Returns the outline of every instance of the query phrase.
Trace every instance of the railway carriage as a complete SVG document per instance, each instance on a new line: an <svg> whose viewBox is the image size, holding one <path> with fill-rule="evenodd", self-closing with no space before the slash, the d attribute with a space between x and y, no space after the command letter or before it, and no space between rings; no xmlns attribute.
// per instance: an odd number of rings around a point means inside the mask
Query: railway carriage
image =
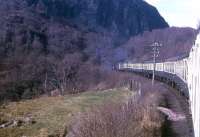
<svg viewBox="0 0 200 137"><path fill-rule="evenodd" d="M164 72L178 76L183 82L187 84L189 92L189 97L191 109L193 120L194 129L195 137L200 137L200 33L197 37L196 41L190 53L189 57L187 57L180 59L172 61L169 61L156 63L156 67L155 71L162 72ZM119 64L119 70L125 69L140 70L145 70L152 71L154 67L154 63L134 63L128 62L130 63L123 63Z"/></svg>

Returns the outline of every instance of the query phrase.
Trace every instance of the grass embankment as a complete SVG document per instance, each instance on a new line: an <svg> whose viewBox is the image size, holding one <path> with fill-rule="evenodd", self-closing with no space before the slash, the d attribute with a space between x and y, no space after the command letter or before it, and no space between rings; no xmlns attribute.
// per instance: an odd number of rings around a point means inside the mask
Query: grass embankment
<svg viewBox="0 0 200 137"><path fill-rule="evenodd" d="M69 129L68 133L68 137L162 137L162 133L161 131L162 125L164 121L164 117L157 111L157 107L162 103L162 96L160 96L158 92L150 92L140 96L135 96L134 98L130 98L126 103L114 103L103 105L95 109L82 114L77 116L72 123Z"/></svg>
<svg viewBox="0 0 200 137"><path fill-rule="evenodd" d="M42 97L37 99L18 102L13 102L3 106L0 106L0 123L3 121L7 121L21 117L31 116L37 122L34 124L29 124L18 127L0 129L0 137L19 137L23 136L32 137L46 137L50 135L56 135L54 134L62 135L65 129L65 127L69 125L71 121L73 116L80 112L83 112L93 107L91 106L104 104L104 102L109 102L107 101L116 102L127 100L125 99L133 93L129 91L124 89L116 90L110 90L98 92L86 92L81 94L73 95L69 95L62 97Z"/></svg>

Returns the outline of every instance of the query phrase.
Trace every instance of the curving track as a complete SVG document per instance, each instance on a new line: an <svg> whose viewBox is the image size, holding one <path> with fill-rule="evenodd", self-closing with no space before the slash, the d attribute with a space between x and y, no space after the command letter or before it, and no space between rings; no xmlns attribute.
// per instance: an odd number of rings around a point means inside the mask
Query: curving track
<svg viewBox="0 0 200 137"><path fill-rule="evenodd" d="M185 58L172 61L162 62L157 63L156 66L156 74L159 80L160 79L167 79L163 81L172 83L171 84L171 85L175 84L176 88L177 86L180 92L189 99L190 105L189 107L192 114L192 116L194 131L195 137L200 137L200 33L197 37L196 41L191 51L189 56ZM152 71L154 67L153 63L135 63L128 62L124 63L120 63L118 69L128 71L126 70L132 71L143 74L151 74Z"/></svg>
<svg viewBox="0 0 200 137"><path fill-rule="evenodd" d="M168 108L168 109L176 114L179 114L185 117L185 119L177 120L169 119L167 115L166 118L166 120L161 130L162 134L161 136L164 137L194 137L193 126L192 121L192 117L189 108L189 104L186 98L180 94L179 93L177 90L166 84L162 82L156 81L155 80L155 84L152 88L152 85L151 80L150 80L147 78L135 75L133 75L134 80L138 81L138 82L142 83L141 92L142 90L142 97L146 97L145 94L147 93L147 95L148 95L146 99L151 102L151 101L155 100L149 95L156 95L155 99L156 98L160 98L158 99L161 100L162 104L157 108L161 107ZM156 94L148 94L147 92L156 92Z"/></svg>

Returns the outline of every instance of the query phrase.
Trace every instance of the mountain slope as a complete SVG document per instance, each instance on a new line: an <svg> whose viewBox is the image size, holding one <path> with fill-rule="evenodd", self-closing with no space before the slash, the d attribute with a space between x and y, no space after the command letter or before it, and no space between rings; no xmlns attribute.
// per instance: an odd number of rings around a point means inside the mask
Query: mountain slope
<svg viewBox="0 0 200 137"><path fill-rule="evenodd" d="M189 55L190 50L192 46L195 41L197 33L197 31L191 28L182 28L172 27L170 28L153 30L152 32L145 32L141 35L134 37L130 38L128 42L121 47L122 48L127 52L129 60L136 61L134 62L148 61L152 61L152 48L150 47L154 42L158 42L162 44L162 47L159 48L160 53L158 59L159 60L163 61L167 59L179 57L183 57Z"/></svg>
<svg viewBox="0 0 200 137"><path fill-rule="evenodd" d="M168 27L168 25L158 12L157 9L151 6L142 0L125 0L127 1L121 0L78 0L80 1L74 0L56 0L58 1L50 0L28 0L28 6L32 8L36 12L41 14L49 18L69 20L72 23L82 28L84 26L92 30L98 31L102 31L102 28L118 34L125 36L135 35L140 33L146 30L151 30L157 28L163 28Z"/></svg>
<svg viewBox="0 0 200 137"><path fill-rule="evenodd" d="M56 20L61 23L68 23L76 26L82 29L87 28L94 31L101 31L105 30L113 32L119 35L126 36L131 36L136 35L144 31L150 30L158 28L163 28L168 27L168 25L158 12L157 9L148 4L142 0L125 0L127 1L121 0L81 0L77 1L67 0L20 0L12 0L8 1L0 0L0 12L5 16L12 19L15 18L18 22L23 23L23 20L29 18L35 21L36 17L40 17L44 19L51 19Z"/></svg>
<svg viewBox="0 0 200 137"><path fill-rule="evenodd" d="M38 96L43 93L47 94L51 91L57 89L63 94L66 90L69 93L76 93L90 89L111 87L115 86L115 80L110 80L115 76L109 78L110 74L102 69L111 69L114 64L126 58L126 54L124 54L117 48L129 38L143 32L159 28L166 28L168 25L155 8L148 4L142 0L57 0L0 0L0 67L0 101L8 98L11 99L32 98L32 96ZM106 78L110 82L105 82Z"/></svg>

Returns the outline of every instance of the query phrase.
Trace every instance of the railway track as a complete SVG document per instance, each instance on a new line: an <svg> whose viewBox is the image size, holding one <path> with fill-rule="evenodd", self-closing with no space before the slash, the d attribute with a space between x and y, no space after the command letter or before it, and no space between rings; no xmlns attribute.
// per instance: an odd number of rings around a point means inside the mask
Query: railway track
<svg viewBox="0 0 200 137"><path fill-rule="evenodd" d="M173 88L175 84L176 89L177 89L185 96L190 100L190 106L187 107L191 109L193 124L195 137L200 137L200 99L199 101L200 95L200 70L199 72L200 64L200 33L196 36L196 40L189 54L183 58L179 58L171 60L166 60L163 62L159 62L155 63L155 61L153 62L144 62L136 63L129 61L121 63L118 64L118 70L125 71L132 71L138 73L148 74L149 76L154 78L155 74L161 81L164 81L170 85L171 85L171 83Z"/></svg>
<svg viewBox="0 0 200 137"><path fill-rule="evenodd" d="M143 86L142 90L142 94L146 94L143 92L151 92L158 91L158 92L163 98L163 99L165 106L161 106L159 107L164 107L169 109L178 114L185 116L185 119L183 120L173 121L168 119L167 116L166 116L164 124L161 130L162 134L162 137L194 137L193 125L192 121L192 117L188 101L185 96L184 96L179 92L175 89L164 83L157 81L156 81L154 86L152 88L151 85L151 80L147 78L140 76L138 76L137 80L142 83L145 83L141 86Z"/></svg>
<svg viewBox="0 0 200 137"><path fill-rule="evenodd" d="M173 137L194 137L193 126L192 120L192 116L189 109L189 105L186 99L182 95L178 94L178 92L174 89L165 84L161 84L163 87L164 94L163 94L165 98L167 106L165 106L177 113L180 114L184 115L186 118L185 120L175 121L169 121L173 132ZM169 137L171 136L167 136L165 137Z"/></svg>

